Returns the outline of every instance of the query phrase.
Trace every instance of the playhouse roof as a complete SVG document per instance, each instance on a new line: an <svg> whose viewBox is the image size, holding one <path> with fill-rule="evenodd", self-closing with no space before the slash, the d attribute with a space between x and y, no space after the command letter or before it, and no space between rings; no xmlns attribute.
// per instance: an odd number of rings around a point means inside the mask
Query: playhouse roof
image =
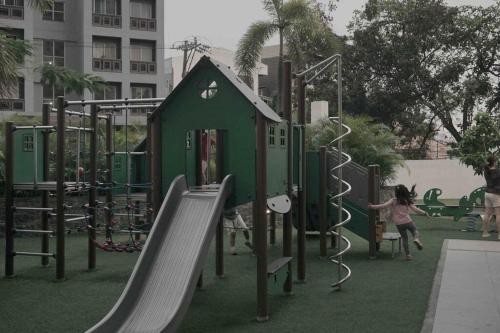
<svg viewBox="0 0 500 333"><path fill-rule="evenodd" d="M203 56L199 61L189 72L184 78L156 109L153 114L164 108L182 88L192 75L201 69L207 66L212 66L219 70L238 90L263 116L272 121L277 122L281 122L280 116L276 113L261 99L254 93L252 89L239 78L235 73L231 71L230 67L212 59L207 56Z"/></svg>

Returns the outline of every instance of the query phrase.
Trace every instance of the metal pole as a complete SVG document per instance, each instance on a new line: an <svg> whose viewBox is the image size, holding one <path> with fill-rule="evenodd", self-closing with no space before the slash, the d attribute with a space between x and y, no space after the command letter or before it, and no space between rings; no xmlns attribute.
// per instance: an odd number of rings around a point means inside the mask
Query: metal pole
<svg viewBox="0 0 500 333"><path fill-rule="evenodd" d="M281 99L282 113L287 122L287 130L288 134L287 139L287 195L290 200L293 196L293 137L292 114L292 85L291 62L287 61L283 63L283 95ZM283 257L292 257L292 212L291 210L284 215L283 224ZM283 291L286 293L292 293L292 280L293 276L291 271L284 284Z"/></svg>
<svg viewBox="0 0 500 333"><path fill-rule="evenodd" d="M297 77L298 101L298 116L299 124L302 128L302 132L300 146L301 153L300 164L300 169L302 177L300 177L298 189L298 212L297 251L298 255L297 266L297 275L298 281L305 282L306 272L305 254L306 238L306 173L305 130L306 121L305 100L305 85L303 77Z"/></svg>
<svg viewBox="0 0 500 333"><path fill-rule="evenodd" d="M379 166L377 165L370 165L368 168L368 201L373 204L378 204L378 190L379 186L378 182ZM368 235L369 243L369 259L375 259L376 257L377 246L376 241L376 234L377 212L374 210L369 210L368 220L369 224L369 231Z"/></svg>
<svg viewBox="0 0 500 333"><path fill-rule="evenodd" d="M320 240L320 257L326 257L327 255L327 214L327 189L328 177L326 155L326 146L321 146L319 150L319 208L319 218Z"/></svg>
<svg viewBox="0 0 500 333"><path fill-rule="evenodd" d="M107 171L106 176L106 181L108 185L108 189L106 192L106 205L107 209L106 214L107 227L110 227L112 224L112 220L113 212L112 214L113 204L113 189L112 191L113 183L113 121L113 114L108 114L106 121L106 167Z"/></svg>
<svg viewBox="0 0 500 333"><path fill-rule="evenodd" d="M268 321L267 276L267 234L266 211L267 177L266 173L267 159L267 125L263 115L257 111L256 116L256 196L254 204L255 214L254 226L255 230L255 250L257 258L257 321Z"/></svg>
<svg viewBox="0 0 500 333"><path fill-rule="evenodd" d="M56 260L56 280L65 280L65 216L64 218L65 206L64 202L65 198L65 176L65 112L65 102L64 97L57 97L56 105L57 107L57 138L56 161L56 209L57 213L56 220L56 233L57 237Z"/></svg>
<svg viewBox="0 0 500 333"><path fill-rule="evenodd" d="M5 215L5 244L6 248L5 257L5 274L7 278L14 276L14 237L13 233L14 227L14 222L13 207L14 203L13 190L13 153L14 138L13 131L14 126L12 122L6 122L5 129Z"/></svg>
<svg viewBox="0 0 500 333"><path fill-rule="evenodd" d="M201 130L196 130L195 133L195 138L196 146L195 144L196 164L196 186L200 186L203 185L203 177L201 156L202 148L201 150L202 142ZM201 289L203 286L203 271L202 271L199 276L198 282L197 283L197 287ZM217 257L216 259L216 266L217 264Z"/></svg>
<svg viewBox="0 0 500 333"><path fill-rule="evenodd" d="M43 131L43 152L42 156L43 162L42 178L44 182L48 180L49 166L49 137L50 133L47 131ZM49 120L51 106L44 103L42 111L42 121L44 126L49 125L50 119ZM49 253L49 235L45 233L41 237L41 253ZM48 212L44 210L41 214L41 224L42 230L47 231L49 228L48 221L49 223ZM49 191L45 190L42 193L42 200L41 207L48 208L49 195ZM42 266L47 266L49 262L49 258L45 256L41 258L41 262Z"/></svg>
<svg viewBox="0 0 500 333"><path fill-rule="evenodd" d="M343 120L342 97L342 59L340 56L337 60L337 75L338 97L338 132L341 137L338 141L338 161L339 165L342 165L343 141L342 137L343 129ZM337 223L341 223L343 219L343 195L338 195L338 218ZM343 192L343 168L339 167L337 176L338 178L338 190L339 194ZM340 253L341 250L342 236L342 227L337 228L337 249ZM342 277L342 269L343 257L341 254L338 258L339 265L337 265L338 271L338 281L341 281ZM338 285L338 291L342 288L341 284Z"/></svg>
<svg viewBox="0 0 500 333"><path fill-rule="evenodd" d="M126 104L125 113L125 141L126 163L127 185L126 189L127 193L127 199L128 201L131 191L131 161L129 149L128 138L128 117L129 111L128 104Z"/></svg>
<svg viewBox="0 0 500 333"><path fill-rule="evenodd" d="M216 237L216 274L219 278L224 276L224 260L223 256L224 242L224 230L223 217L221 213L220 221L217 226ZM224 151L223 132L220 130L216 130L216 163L217 183L221 184L224 177ZM208 138L208 143L210 146L210 135Z"/></svg>
<svg viewBox="0 0 500 333"><path fill-rule="evenodd" d="M95 269L96 265L96 248L95 244L96 234L95 230L97 223L97 181L97 143L98 121L97 114L98 116L98 107L94 103L91 107L90 127L93 129L90 136L90 146L89 177L90 188L89 193L89 214L90 220L89 222L90 226L88 244L88 269L91 270Z"/></svg>
<svg viewBox="0 0 500 333"><path fill-rule="evenodd" d="M81 129L78 129L77 132L77 147L76 166L76 183L79 184L80 180L79 170L80 164L80 160L81 142Z"/></svg>

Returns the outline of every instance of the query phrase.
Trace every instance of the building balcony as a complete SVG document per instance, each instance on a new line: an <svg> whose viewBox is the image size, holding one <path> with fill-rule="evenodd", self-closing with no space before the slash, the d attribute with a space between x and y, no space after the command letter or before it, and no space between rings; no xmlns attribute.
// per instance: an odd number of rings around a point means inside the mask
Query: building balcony
<svg viewBox="0 0 500 333"><path fill-rule="evenodd" d="M23 6L13 5L0 5L0 18L24 19L24 10Z"/></svg>
<svg viewBox="0 0 500 333"><path fill-rule="evenodd" d="M0 99L0 111L6 111L23 112L24 110L24 99Z"/></svg>
<svg viewBox="0 0 500 333"><path fill-rule="evenodd" d="M130 64L130 73L147 74L156 74L156 64L155 62L137 61L131 61Z"/></svg>
<svg viewBox="0 0 500 333"><path fill-rule="evenodd" d="M102 27L117 28L121 28L122 26L122 20L121 16L116 15L112 15L93 13L93 25L96 26Z"/></svg>
<svg viewBox="0 0 500 333"><path fill-rule="evenodd" d="M112 72L122 72L122 61L119 59L111 59L97 58L93 58L93 70L97 71Z"/></svg>
<svg viewBox="0 0 500 333"><path fill-rule="evenodd" d="M157 26L156 19L150 18L144 18L130 17L130 29L132 30L151 31L155 31L157 30Z"/></svg>

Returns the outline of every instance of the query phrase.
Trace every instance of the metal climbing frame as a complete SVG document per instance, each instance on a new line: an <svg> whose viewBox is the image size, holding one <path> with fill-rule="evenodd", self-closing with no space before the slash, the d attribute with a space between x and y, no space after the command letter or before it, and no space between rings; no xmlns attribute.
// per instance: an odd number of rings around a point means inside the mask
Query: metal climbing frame
<svg viewBox="0 0 500 333"><path fill-rule="evenodd" d="M311 83L317 78L328 70L332 65L336 64L338 93L338 113L337 117L331 117L330 120L338 125L337 137L328 144L328 148L337 152L338 156L338 164L330 170L329 174L337 183L337 194L330 197L330 204L336 208L338 212L337 221L336 225L331 226L329 231L336 236L336 253L330 256L329 260L337 265L337 279L331 286L341 289L342 284L348 280L351 276L351 269L343 262L343 255L351 248L351 244L348 238L343 235L341 228L351 220L351 215L349 211L343 207L343 197L351 191L351 185L343 179L342 171L344 166L351 162L351 157L343 151L343 139L351 133L351 129L343 123L342 94L342 55L336 54L322 61L297 75L299 82L299 109L305 100L305 86ZM300 202L300 195L299 198L299 214L301 214L301 207L305 202ZM301 225L299 219L299 238L301 231ZM302 208L304 212L306 208ZM305 228L305 222L303 227Z"/></svg>

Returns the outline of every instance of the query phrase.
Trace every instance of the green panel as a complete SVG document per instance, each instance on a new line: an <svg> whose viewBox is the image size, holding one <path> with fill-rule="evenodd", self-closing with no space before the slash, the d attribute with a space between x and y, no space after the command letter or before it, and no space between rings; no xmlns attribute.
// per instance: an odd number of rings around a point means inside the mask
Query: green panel
<svg viewBox="0 0 500 333"><path fill-rule="evenodd" d="M226 131L224 146L224 174L233 174L235 178L235 190L231 198L231 204L242 204L253 200L255 193L255 108L216 68L206 67L192 74L189 79L161 111L162 129L162 169L163 193L167 192L171 182L175 177L181 174L186 174L186 157L185 146L186 132L195 129L218 129ZM210 99L203 98L198 85L215 80L217 87L217 92Z"/></svg>
<svg viewBox="0 0 500 333"><path fill-rule="evenodd" d="M301 179L302 175L301 164L300 162L302 154L301 151L301 140L303 129L300 125L294 125L293 128L293 181L294 185L298 185Z"/></svg>
<svg viewBox="0 0 500 333"><path fill-rule="evenodd" d="M366 208L362 208L358 206L349 200L344 198L343 202L343 206L350 212L351 216L351 221L345 225L347 229L364 239L368 240L369 223L368 218L368 211ZM337 209L331 205L329 205L329 217L330 225L334 225L337 220ZM348 217L344 212L344 218Z"/></svg>
<svg viewBox="0 0 500 333"><path fill-rule="evenodd" d="M126 154L115 154L112 159L113 167L113 181L116 187L118 187L113 190L113 194L122 194L126 192L126 188L124 186L127 182L127 171Z"/></svg>
<svg viewBox="0 0 500 333"><path fill-rule="evenodd" d="M319 204L319 180L320 176L319 163L319 152L306 152L307 165L306 172L307 173L306 177L307 187L307 204Z"/></svg>
<svg viewBox="0 0 500 333"><path fill-rule="evenodd" d="M35 158L34 140L33 129L19 129L14 132L14 159L13 161L14 183L33 183L35 174L34 165L34 160L37 160L37 182L43 181L43 133L40 129L36 131L37 135L37 155Z"/></svg>
<svg viewBox="0 0 500 333"><path fill-rule="evenodd" d="M287 122L283 121L282 123L269 125L267 141L267 151L268 155L267 162L267 193L268 197L272 197L280 195L286 194L287 184Z"/></svg>
<svg viewBox="0 0 500 333"><path fill-rule="evenodd" d="M283 293L283 289L284 283L285 283L289 273L288 270L288 265L285 265L273 275L268 277L268 289L269 293L274 295Z"/></svg>

